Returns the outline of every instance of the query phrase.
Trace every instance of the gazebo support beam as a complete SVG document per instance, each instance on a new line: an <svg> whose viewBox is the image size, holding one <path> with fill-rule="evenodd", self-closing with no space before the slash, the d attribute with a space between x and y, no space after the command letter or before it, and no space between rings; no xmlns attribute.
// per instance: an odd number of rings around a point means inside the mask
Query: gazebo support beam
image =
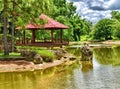
<svg viewBox="0 0 120 89"><path fill-rule="evenodd" d="M53 35L53 32L55 31L51 30L51 40L53 44L53 39L54 41L53 37L54 39Z"/></svg>
<svg viewBox="0 0 120 89"><path fill-rule="evenodd" d="M32 43L35 43L35 30L32 30Z"/></svg>
<svg viewBox="0 0 120 89"><path fill-rule="evenodd" d="M60 44L61 42L60 48L62 48L62 30L60 30Z"/></svg>
<svg viewBox="0 0 120 89"><path fill-rule="evenodd" d="M51 49L53 49L53 46L54 42L53 44L54 40L54 34L53 36L54 31L52 29L51 32L51 43L52 41Z"/></svg>

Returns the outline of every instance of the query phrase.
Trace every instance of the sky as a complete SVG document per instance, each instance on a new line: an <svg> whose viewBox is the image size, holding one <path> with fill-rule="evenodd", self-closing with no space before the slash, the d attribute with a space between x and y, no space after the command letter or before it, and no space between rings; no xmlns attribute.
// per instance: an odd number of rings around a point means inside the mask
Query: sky
<svg viewBox="0 0 120 89"><path fill-rule="evenodd" d="M84 18L85 18L93 22L94 23L95 23L101 19L104 18L109 18L112 16L110 14L112 10L119 10L120 12L120 0L66 0L69 2L74 2L74 4L77 8L77 13Z"/></svg>

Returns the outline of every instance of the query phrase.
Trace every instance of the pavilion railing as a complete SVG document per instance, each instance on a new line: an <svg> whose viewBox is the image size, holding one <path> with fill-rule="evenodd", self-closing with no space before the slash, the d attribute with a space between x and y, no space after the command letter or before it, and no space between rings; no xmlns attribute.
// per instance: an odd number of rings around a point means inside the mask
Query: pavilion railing
<svg viewBox="0 0 120 89"><path fill-rule="evenodd" d="M69 44L69 39L62 39L62 40L58 38L54 38L53 41L53 43L57 44L61 43L62 44Z"/></svg>
<svg viewBox="0 0 120 89"><path fill-rule="evenodd" d="M65 45L69 44L69 39L62 39L62 40L58 38L54 38L53 40L49 39L43 39L35 40L35 42L33 43L31 39L20 39L16 41L16 44L20 45L22 44L26 44L30 45L28 44L40 43L43 44L41 43L45 44L44 43L48 44L46 43L50 44L48 43L55 44L67 44Z"/></svg>

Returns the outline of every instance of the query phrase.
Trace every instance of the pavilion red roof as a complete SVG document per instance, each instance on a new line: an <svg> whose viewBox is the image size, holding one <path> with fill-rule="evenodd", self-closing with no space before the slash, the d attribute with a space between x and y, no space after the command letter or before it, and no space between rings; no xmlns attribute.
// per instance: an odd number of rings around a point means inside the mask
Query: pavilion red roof
<svg viewBox="0 0 120 89"><path fill-rule="evenodd" d="M26 25L26 28L29 29L39 29L43 26L42 25L38 25L30 23Z"/></svg>
<svg viewBox="0 0 120 89"><path fill-rule="evenodd" d="M70 27L66 26L63 24L54 20L51 18L43 14L41 14L40 16L40 20L41 19L43 20L47 22L43 25L38 25L31 23L27 24L26 27L28 29L34 29L35 30L43 28L46 29L66 29Z"/></svg>
<svg viewBox="0 0 120 89"><path fill-rule="evenodd" d="M42 19L48 22L44 25L45 30L46 29L66 29L70 27L66 26L63 24L57 21L56 21L49 17L44 14L41 14L40 17Z"/></svg>

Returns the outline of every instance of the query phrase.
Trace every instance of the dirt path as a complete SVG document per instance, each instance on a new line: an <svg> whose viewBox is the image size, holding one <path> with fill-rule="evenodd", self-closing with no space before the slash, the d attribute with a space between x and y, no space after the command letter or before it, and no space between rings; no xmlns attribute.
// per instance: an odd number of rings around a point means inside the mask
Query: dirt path
<svg viewBox="0 0 120 89"><path fill-rule="evenodd" d="M108 40L109 41L104 41L99 43L108 44L113 44L120 45L120 41L116 41Z"/></svg>
<svg viewBox="0 0 120 89"><path fill-rule="evenodd" d="M106 41L94 42L95 43L109 44L113 45L112 44L120 45L120 40L116 41L110 40L108 40ZM79 44L81 44L86 43L84 42L91 44L89 43L94 43L92 42L85 41L83 42L70 42L70 45Z"/></svg>

